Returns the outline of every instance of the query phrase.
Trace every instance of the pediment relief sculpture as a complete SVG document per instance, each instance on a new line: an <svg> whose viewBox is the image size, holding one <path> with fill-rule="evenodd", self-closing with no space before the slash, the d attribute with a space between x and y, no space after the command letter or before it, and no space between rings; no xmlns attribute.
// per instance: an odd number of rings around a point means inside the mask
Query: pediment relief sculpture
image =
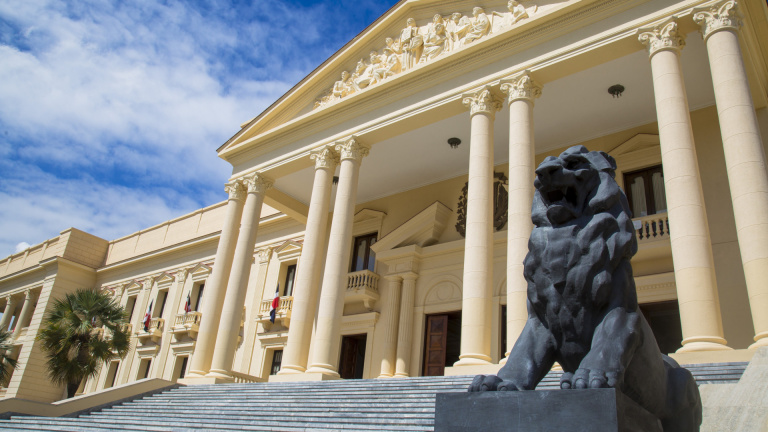
<svg viewBox="0 0 768 432"><path fill-rule="evenodd" d="M515 0L510 0L507 4L507 11L497 12L486 12L482 7L474 7L470 16L457 12L444 16L436 13L431 22L418 27L414 18L408 18L405 26L395 38L387 37L384 41L384 47L379 51L371 51L367 60L360 59L352 72L346 71L341 72L340 79L315 102L314 109L330 105L348 96L403 72L469 45L490 35L511 28L521 21L528 18L537 11L537 6L532 4L527 6Z"/></svg>

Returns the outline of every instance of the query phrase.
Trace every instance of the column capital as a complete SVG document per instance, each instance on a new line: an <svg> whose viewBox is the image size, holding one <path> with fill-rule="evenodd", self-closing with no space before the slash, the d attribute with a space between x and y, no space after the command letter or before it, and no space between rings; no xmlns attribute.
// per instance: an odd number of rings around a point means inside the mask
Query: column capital
<svg viewBox="0 0 768 432"><path fill-rule="evenodd" d="M533 103L534 99L540 97L542 92L542 86L531 78L527 70L521 73L501 80L500 90L507 95L507 99L510 104L517 100L525 100Z"/></svg>
<svg viewBox="0 0 768 432"><path fill-rule="evenodd" d="M359 163L362 159L364 157L368 155L370 150L370 146L365 145L359 142L355 135L335 143L335 149L340 155L340 160L353 160Z"/></svg>
<svg viewBox="0 0 768 432"><path fill-rule="evenodd" d="M189 271L189 269L187 268L180 268L174 275L176 282L182 283L184 282Z"/></svg>
<svg viewBox="0 0 768 432"><path fill-rule="evenodd" d="M264 195L269 188L273 185L273 181L270 179L259 173L254 173L243 178L242 182L248 193L253 193L261 195Z"/></svg>
<svg viewBox="0 0 768 432"><path fill-rule="evenodd" d="M242 184L238 181L233 181L225 184L225 192L227 192L229 196L229 200L239 201L245 198L245 189Z"/></svg>
<svg viewBox="0 0 768 432"><path fill-rule="evenodd" d="M648 48L649 58L658 52L664 50L669 50L673 51L679 55L680 52L685 45L684 37L678 34L678 24L674 17L672 17L654 26L638 29L638 40Z"/></svg>
<svg viewBox="0 0 768 432"><path fill-rule="evenodd" d="M700 26L700 30L704 39L705 40L714 33L721 30L737 31L742 24L737 2L733 0L720 0L705 6L694 8L693 20Z"/></svg>
<svg viewBox="0 0 768 432"><path fill-rule="evenodd" d="M259 263L264 263L268 262L272 255L272 249L271 247L268 247L257 250L256 253L258 257Z"/></svg>
<svg viewBox="0 0 768 432"><path fill-rule="evenodd" d="M315 169L326 169L330 171L334 171L340 160L339 155L334 149L334 145L326 145L318 149L314 150L310 153L310 159L315 161Z"/></svg>
<svg viewBox="0 0 768 432"><path fill-rule="evenodd" d="M482 113L494 117L496 112L501 110L504 101L494 92L490 86L485 86L476 91L462 95L462 102L464 106L470 109L471 116Z"/></svg>

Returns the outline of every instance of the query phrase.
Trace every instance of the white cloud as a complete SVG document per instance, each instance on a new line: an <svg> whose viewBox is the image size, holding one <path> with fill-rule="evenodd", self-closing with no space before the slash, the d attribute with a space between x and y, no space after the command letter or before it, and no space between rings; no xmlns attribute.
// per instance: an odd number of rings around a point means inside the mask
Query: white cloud
<svg viewBox="0 0 768 432"><path fill-rule="evenodd" d="M15 250L14 253L18 253L24 251L30 247L31 245L28 243L24 242L20 242L15 246Z"/></svg>

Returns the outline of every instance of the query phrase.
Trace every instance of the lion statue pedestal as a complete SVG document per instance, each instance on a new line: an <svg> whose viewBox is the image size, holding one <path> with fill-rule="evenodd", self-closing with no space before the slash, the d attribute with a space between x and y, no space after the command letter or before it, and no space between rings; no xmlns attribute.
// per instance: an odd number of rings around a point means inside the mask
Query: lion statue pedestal
<svg viewBox="0 0 768 432"><path fill-rule="evenodd" d="M661 354L651 330L639 309L630 260L638 249L627 198L614 180L616 165L612 157L602 152L591 152L582 146L573 146L557 157L547 157L536 170L535 190L532 218L534 225L529 242L529 251L524 262L524 275L528 283L528 320L499 375L478 375L469 388L469 393L532 391L557 361L563 367L560 390L612 388L655 417L665 432L698 432L702 417L700 396L693 375L670 358ZM560 415L561 406L551 407L544 398L540 407L541 412ZM498 430L516 430L500 424ZM466 407L465 416L472 408Z"/></svg>

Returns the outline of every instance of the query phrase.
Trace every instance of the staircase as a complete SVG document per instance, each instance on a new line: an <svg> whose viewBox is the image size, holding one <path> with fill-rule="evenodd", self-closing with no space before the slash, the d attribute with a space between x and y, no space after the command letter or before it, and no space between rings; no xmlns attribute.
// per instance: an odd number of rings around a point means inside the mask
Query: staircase
<svg viewBox="0 0 768 432"><path fill-rule="evenodd" d="M74 418L13 417L9 420L0 420L0 429L11 431L35 430L66 431L195 431L206 430L227 431L238 430L261 431L314 431L343 430L366 431L432 431L434 422L434 404L436 392L464 392L471 381L472 376L452 376L397 379L308 382L204 385L181 387ZM738 381L747 364L743 363L697 364L689 367L699 383L733 383ZM546 376L536 389L558 389L560 373L553 371Z"/></svg>

